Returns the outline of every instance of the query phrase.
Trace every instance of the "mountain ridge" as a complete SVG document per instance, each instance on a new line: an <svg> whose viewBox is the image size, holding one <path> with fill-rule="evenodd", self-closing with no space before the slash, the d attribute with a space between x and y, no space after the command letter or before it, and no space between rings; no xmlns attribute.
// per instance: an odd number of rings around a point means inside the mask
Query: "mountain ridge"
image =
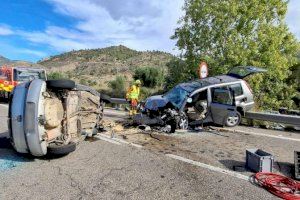
<svg viewBox="0 0 300 200"><path fill-rule="evenodd" d="M41 59L36 63L25 61L13 61L0 55L0 66L5 64L15 66L35 67L46 69L48 74L55 72L63 75L63 77L74 80L83 84L93 83L91 84L98 89L105 89L108 87L108 83L117 76L120 75L124 76L127 81L130 82L133 74L136 69L142 67L156 67L162 69L166 72L167 70L167 63L176 56L169 53L158 51L140 51L134 50L122 45L117 46L112 46L104 48L90 49L71 51L56 55Z"/></svg>
<svg viewBox="0 0 300 200"><path fill-rule="evenodd" d="M92 82L97 85L100 85L107 89L108 82L118 75L123 75L130 82L135 69L142 67L156 67L167 71L167 63L176 56L169 53L158 51L140 51L134 50L122 45L114 46L103 48L82 50L72 51L49 57L38 61L37 64L41 65L50 72L59 72L64 74L69 78L79 82L85 83Z"/></svg>

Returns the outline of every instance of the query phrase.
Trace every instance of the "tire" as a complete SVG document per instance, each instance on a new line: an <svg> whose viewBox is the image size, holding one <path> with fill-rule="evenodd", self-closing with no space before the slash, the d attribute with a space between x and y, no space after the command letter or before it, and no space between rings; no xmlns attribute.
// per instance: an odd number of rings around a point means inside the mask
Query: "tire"
<svg viewBox="0 0 300 200"><path fill-rule="evenodd" d="M236 113L232 113L228 115L225 119L225 126L229 127L233 127L239 125L239 124L241 121L241 114L238 112L234 112Z"/></svg>
<svg viewBox="0 0 300 200"><path fill-rule="evenodd" d="M189 119L185 116L181 116L178 121L177 124L177 128L183 130L187 130L189 125L188 120Z"/></svg>
<svg viewBox="0 0 300 200"><path fill-rule="evenodd" d="M73 142L68 143L70 144L64 145L49 145L48 148L48 154L55 155L66 155L76 150L76 144Z"/></svg>
<svg viewBox="0 0 300 200"><path fill-rule="evenodd" d="M68 89L70 90L75 88L75 82L71 80L50 80L46 81L46 83L48 88L57 89Z"/></svg>

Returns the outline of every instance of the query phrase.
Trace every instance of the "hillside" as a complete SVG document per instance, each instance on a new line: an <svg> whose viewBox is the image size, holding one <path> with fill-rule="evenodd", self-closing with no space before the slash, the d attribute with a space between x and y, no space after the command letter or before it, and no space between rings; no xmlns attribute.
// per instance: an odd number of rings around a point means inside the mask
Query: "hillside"
<svg viewBox="0 0 300 200"><path fill-rule="evenodd" d="M0 66L6 64L10 63L10 60L0 55Z"/></svg>
<svg viewBox="0 0 300 200"><path fill-rule="evenodd" d="M0 55L0 66L4 65L17 66L30 67L41 68L44 67L38 64L26 61L16 60L11 60Z"/></svg>
<svg viewBox="0 0 300 200"><path fill-rule="evenodd" d="M173 56L168 53L157 51L136 51L123 46L113 46L108 48L85 50L73 51L41 60L38 64L42 65L50 72L59 71L57 72L62 72L70 78L80 82L86 83L92 82L100 88L106 88L109 81L113 79L117 75L124 75L129 81L134 70L139 67L151 66L166 69L166 63L168 63Z"/></svg>

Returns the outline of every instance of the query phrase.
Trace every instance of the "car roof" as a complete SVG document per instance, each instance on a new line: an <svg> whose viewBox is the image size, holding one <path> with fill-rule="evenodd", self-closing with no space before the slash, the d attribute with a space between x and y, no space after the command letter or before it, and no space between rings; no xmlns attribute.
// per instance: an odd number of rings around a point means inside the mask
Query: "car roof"
<svg viewBox="0 0 300 200"><path fill-rule="evenodd" d="M190 93L191 93L196 90L200 88L201 88L212 85L224 83L234 82L240 80L240 79L231 76L225 75L219 75L221 76L208 77L203 79L199 79L184 83L179 84L178 86L179 86Z"/></svg>

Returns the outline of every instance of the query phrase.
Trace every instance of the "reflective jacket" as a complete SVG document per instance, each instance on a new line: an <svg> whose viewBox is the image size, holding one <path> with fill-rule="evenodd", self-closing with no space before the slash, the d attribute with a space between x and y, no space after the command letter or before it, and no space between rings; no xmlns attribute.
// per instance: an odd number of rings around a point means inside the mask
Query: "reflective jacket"
<svg viewBox="0 0 300 200"><path fill-rule="evenodd" d="M126 98L129 99L134 99L138 100L139 99L140 91L140 87L136 86L137 85L132 85L128 90L126 94Z"/></svg>

